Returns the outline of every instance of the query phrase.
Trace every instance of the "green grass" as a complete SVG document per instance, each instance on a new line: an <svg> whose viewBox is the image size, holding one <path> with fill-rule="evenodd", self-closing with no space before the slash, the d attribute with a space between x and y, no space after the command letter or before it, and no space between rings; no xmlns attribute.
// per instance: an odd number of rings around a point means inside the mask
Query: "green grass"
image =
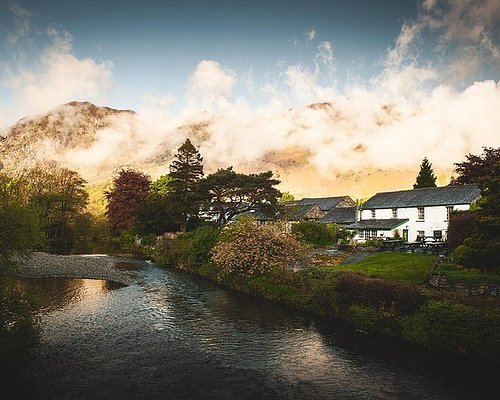
<svg viewBox="0 0 500 400"><path fill-rule="evenodd" d="M369 276L382 278L401 282L412 283L416 283L423 282L429 275L432 266L436 261L438 257L434 255L418 254L413 254L388 252L372 254L362 261L353 263L340 265L330 269L341 270L356 271L364 273Z"/></svg>
<svg viewBox="0 0 500 400"><path fill-rule="evenodd" d="M500 275L493 273L482 273L480 270L471 268L466 268L456 265L443 265L435 271L440 275L443 275L447 279L449 283L456 283L461 282L467 284L493 284L500 285Z"/></svg>

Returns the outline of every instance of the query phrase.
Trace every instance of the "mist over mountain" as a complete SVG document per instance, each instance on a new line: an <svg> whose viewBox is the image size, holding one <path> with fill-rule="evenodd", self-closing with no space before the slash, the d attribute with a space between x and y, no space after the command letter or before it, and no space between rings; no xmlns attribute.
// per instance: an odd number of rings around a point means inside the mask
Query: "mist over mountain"
<svg viewBox="0 0 500 400"><path fill-rule="evenodd" d="M74 101L55 108L44 114L24 118L0 133L0 160L8 170L20 170L38 161L54 160L81 173L91 184L109 181L118 168L134 167L150 174L154 178L168 171L168 166L179 145L188 137L199 147L204 159L206 174L233 164L237 170L247 173L271 170L282 180L281 189L290 191L298 196L348 194L358 198L365 197L377 191L410 187L414 180L420 154L407 156L415 159L415 167L410 163L397 165L397 160L389 160L380 153L380 165L373 161L373 150L377 151L379 144L373 142L363 133L362 114L351 115L345 106L330 102L316 103L259 116L259 118L242 120L235 116L208 112L173 116L148 114L97 106L89 102ZM392 104L385 104L378 108L369 110L370 124L379 129L390 130L401 125L402 111ZM446 184L450 177L452 164L446 169L436 167L440 184Z"/></svg>

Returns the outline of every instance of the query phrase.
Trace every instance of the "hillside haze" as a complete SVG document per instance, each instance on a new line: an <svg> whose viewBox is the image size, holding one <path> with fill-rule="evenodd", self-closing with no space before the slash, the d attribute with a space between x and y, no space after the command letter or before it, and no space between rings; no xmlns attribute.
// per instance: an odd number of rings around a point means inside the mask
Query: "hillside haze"
<svg viewBox="0 0 500 400"><path fill-rule="evenodd" d="M199 147L205 161L206 174L233 164L240 171L247 173L271 170L282 180L281 190L288 190L298 196L320 196L348 194L356 198L363 198L377 191L406 188L414 181L417 166L413 169L386 169L363 166L355 168L322 169L314 164L314 156L309 146L296 141L284 146L258 148L259 144L252 145L251 138L242 138L241 147L254 156L245 158L238 157L239 145L229 138L224 139L223 134L229 127L222 126L216 115L205 113L183 119L146 117L130 110L118 110L107 107L99 107L89 102L78 102L74 101L55 108L45 114L27 117L1 132L0 151L0 160L8 170L19 170L42 160L55 160L68 167L76 170L91 183L102 183L110 180L119 167L133 167L149 173L154 178L168 171L168 166L179 145L188 137ZM332 134L331 141L340 147L347 145L338 132L338 126L345 123L345 116L330 103L317 103L301 108L291 109L274 118L288 123L284 126L279 126L281 136L301 134L307 141L316 134L314 127L321 121L323 131L331 125ZM379 112L377 124L390 124L395 112L391 106L385 106ZM366 144L346 141L350 146L344 150L360 158L366 150ZM449 178L449 172L445 170L443 180Z"/></svg>

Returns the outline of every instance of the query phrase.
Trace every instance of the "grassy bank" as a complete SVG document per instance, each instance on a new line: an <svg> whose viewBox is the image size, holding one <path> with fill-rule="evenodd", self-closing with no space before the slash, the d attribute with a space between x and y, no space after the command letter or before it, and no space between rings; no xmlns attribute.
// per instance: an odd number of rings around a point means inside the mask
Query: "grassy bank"
<svg viewBox="0 0 500 400"><path fill-rule="evenodd" d="M435 260L435 256L394 253L382 253L374 254L359 262L331 267L304 268L297 272L273 269L263 273L243 274L239 271L229 272L211 261L210 252L218 240L217 234L207 229L199 232L192 232L162 244L153 255L158 264L181 269L207 278L226 288L284 304L320 315L341 318L351 323L354 328L372 334L391 338L422 347L433 352L458 355L490 363L497 363L500 358L500 311L499 302L465 296L453 295L426 288L418 283L426 279Z"/></svg>

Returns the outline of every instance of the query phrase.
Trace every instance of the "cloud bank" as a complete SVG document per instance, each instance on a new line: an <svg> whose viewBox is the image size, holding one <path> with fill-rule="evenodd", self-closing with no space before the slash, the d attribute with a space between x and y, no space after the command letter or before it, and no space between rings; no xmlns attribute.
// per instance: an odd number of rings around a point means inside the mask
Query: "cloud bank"
<svg viewBox="0 0 500 400"><path fill-rule="evenodd" d="M240 74L214 60L201 60L188 82L186 108L174 114L170 107L178 100L167 94L163 97L145 96L143 105L136 115L116 118L110 126L98 132L94 144L86 148L71 149L57 156L68 164L85 169L101 165L109 167L126 161L130 164L159 160L165 165L186 136L192 137L204 156L208 171L230 165L249 171L265 168L277 169L284 181L295 182L293 175L300 176L306 171L310 181L317 180L322 189L331 193L331 185L349 180L359 182L373 174L379 179L394 174L391 182L396 188L408 186L402 171L415 173L424 155L444 174L442 185L448 179L454 162L461 161L468 152L480 153L482 146L499 146L500 84L498 80L474 80L481 66L487 65L499 72L500 52L498 46L500 3L494 0L485 0L472 7L465 1L424 0L420 4L417 19L404 23L392 47L387 49L382 72L368 83L352 85L340 93L336 89L334 44L327 42L316 42L316 31L312 29L306 34L307 43L315 44L317 52L310 67L302 65L281 65L280 79L263 84L260 88L252 81L253 90L258 90L267 100L263 106L252 108L244 98L234 96L234 87L240 82L248 82L248 74ZM7 73L2 82L16 93L16 108L25 113L40 112L44 106L83 98L101 102L112 81L112 63L78 58L72 53L70 34L51 31L52 44L42 53L37 70L23 70ZM423 44L430 42L433 55L432 59L422 54Z"/></svg>

